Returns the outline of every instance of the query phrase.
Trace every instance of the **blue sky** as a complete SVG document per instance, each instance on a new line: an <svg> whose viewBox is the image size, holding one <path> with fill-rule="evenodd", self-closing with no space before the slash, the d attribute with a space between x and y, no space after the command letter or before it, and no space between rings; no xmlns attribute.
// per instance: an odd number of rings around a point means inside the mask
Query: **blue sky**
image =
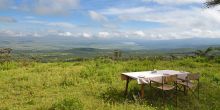
<svg viewBox="0 0 220 110"><path fill-rule="evenodd" d="M109 39L123 38L142 39L179 39L200 37L209 38L216 38L220 37L220 17L219 6L212 8L205 8L204 4L205 0L0 0L0 36L16 37L20 37L24 36L33 37L57 36L64 37L85 38L90 39L94 38Z"/></svg>

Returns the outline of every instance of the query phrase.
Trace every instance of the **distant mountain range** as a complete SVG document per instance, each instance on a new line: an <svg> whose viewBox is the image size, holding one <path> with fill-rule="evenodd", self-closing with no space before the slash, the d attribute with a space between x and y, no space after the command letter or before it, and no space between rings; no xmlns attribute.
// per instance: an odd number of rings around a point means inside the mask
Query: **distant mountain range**
<svg viewBox="0 0 220 110"><path fill-rule="evenodd" d="M184 39L164 40L156 40L136 39L123 38L113 39L97 39L99 38L93 39L80 38L60 37L53 36L47 37L8 37L0 36L0 47L9 47L14 49L15 50L66 50L74 48L87 48L108 49L112 49L133 50L149 50L162 49L160 50L167 49L190 48L198 49L205 48L212 46L220 46L220 38L198 38Z"/></svg>

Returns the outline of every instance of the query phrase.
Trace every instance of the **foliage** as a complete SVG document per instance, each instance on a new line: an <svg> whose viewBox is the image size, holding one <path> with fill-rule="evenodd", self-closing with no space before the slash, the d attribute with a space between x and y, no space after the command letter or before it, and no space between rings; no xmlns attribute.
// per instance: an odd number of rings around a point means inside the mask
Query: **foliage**
<svg viewBox="0 0 220 110"><path fill-rule="evenodd" d="M12 50L11 48L0 48L0 54L9 54L13 51Z"/></svg>
<svg viewBox="0 0 220 110"><path fill-rule="evenodd" d="M10 48L0 48L0 63L6 62L10 60L11 56L10 53L11 55L12 49Z"/></svg>
<svg viewBox="0 0 220 110"><path fill-rule="evenodd" d="M207 6L209 7L216 6L216 5L220 4L220 0L208 0L206 3Z"/></svg>
<svg viewBox="0 0 220 110"><path fill-rule="evenodd" d="M207 48L207 49L203 51L204 50L198 50L194 53L198 56L204 57L208 56L208 54L214 49L211 47Z"/></svg>

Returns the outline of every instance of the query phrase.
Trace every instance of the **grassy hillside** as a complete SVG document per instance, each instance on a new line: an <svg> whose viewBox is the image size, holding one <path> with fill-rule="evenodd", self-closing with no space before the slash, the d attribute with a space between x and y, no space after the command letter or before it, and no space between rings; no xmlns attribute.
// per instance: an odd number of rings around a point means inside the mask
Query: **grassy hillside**
<svg viewBox="0 0 220 110"><path fill-rule="evenodd" d="M143 100L138 98L138 94L140 87L136 81L132 81L129 87L129 94L127 98L123 96L125 82L120 79L120 75L122 72L137 71L153 70L154 68L158 69L169 69L193 72L200 72L201 76L200 101L199 101L191 94L185 97L183 93L179 93L178 102L178 109L189 110L195 109L206 110L216 110L220 108L220 97L219 93L220 89L220 63L212 61L208 61L203 58L186 58L186 59L166 61L152 60L139 60L115 61L108 59L100 59L77 62L61 63L63 62L51 63L40 63L23 61L6 63L0 65L0 109L7 110L31 110L35 109L39 110L46 109L74 109L95 110L93 109L102 110L120 110L129 109L144 110L148 109L151 110L160 109L162 106L162 93L154 88L153 91L157 91L157 94L150 92L148 86L145 87L145 97ZM174 103L170 100L165 104L167 109L174 109Z"/></svg>

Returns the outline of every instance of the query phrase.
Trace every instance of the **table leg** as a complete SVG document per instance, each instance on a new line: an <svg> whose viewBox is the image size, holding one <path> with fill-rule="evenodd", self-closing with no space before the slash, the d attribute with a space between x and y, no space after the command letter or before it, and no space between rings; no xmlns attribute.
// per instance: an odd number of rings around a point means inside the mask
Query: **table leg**
<svg viewBox="0 0 220 110"><path fill-rule="evenodd" d="M144 98L144 84L142 84L141 87L141 98Z"/></svg>
<svg viewBox="0 0 220 110"><path fill-rule="evenodd" d="M129 81L129 77L127 77L126 80L126 84L125 91L124 95L127 96L128 90L128 86L130 79Z"/></svg>

